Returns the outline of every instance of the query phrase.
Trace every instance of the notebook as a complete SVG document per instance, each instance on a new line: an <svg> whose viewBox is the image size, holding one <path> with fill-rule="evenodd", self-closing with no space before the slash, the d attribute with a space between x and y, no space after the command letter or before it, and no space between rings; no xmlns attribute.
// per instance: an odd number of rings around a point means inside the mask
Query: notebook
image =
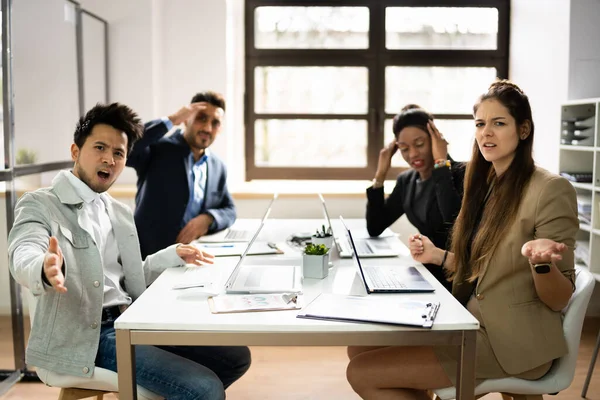
<svg viewBox="0 0 600 400"><path fill-rule="evenodd" d="M321 294L297 314L297 318L305 318L325 320L361 322L370 322L388 324L414 326L426 328L432 327L440 305L440 302L395 298L378 298L359 296L352 296L329 294Z"/></svg>
<svg viewBox="0 0 600 400"><path fill-rule="evenodd" d="M300 266L294 265L243 265L244 261L265 223L266 218L260 224L232 272L225 284L225 292L229 294L232 293L278 293L289 292L293 293L300 292L302 288L301 282L302 276L302 271Z"/></svg>
<svg viewBox="0 0 600 400"><path fill-rule="evenodd" d="M392 231L387 229L380 237L374 238L355 238L355 244L360 256L366 258L389 257L395 257L399 255L401 251L393 249L385 238L390 237L394 235ZM333 233L334 243L338 251L340 258L352 258L352 251L348 242L336 236L335 232L333 229L325 201L322 195L318 192L318 196L321 202L324 215L330 228Z"/></svg>
<svg viewBox="0 0 600 400"><path fill-rule="evenodd" d="M353 259L359 271L359 275L363 283L368 294L375 293L401 293L424 292L432 292L436 289L424 278L414 265L402 265L402 264L386 266L363 266L360 261L360 257L355 246L351 231L346 225L341 215L340 219L346 231L348 240L353 250Z"/></svg>
<svg viewBox="0 0 600 400"><path fill-rule="evenodd" d="M232 228L228 228L213 234L200 237L197 241L202 243L203 242L248 242L252 237L255 231L253 230L236 229ZM274 193L272 198L260 222L265 222L269 214L274 203L278 196L278 194Z"/></svg>

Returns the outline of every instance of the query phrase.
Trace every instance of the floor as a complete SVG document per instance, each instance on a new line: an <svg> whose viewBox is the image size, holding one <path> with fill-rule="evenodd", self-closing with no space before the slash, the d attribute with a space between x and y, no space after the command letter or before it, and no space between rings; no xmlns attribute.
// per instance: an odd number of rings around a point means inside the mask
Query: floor
<svg viewBox="0 0 600 400"><path fill-rule="evenodd" d="M227 396L228 400L257 399L263 400L286 399L298 400L337 399L358 399L357 395L352 391L345 378L345 371L347 360L344 347L252 347L253 364L248 373L228 389ZM571 387L555 396L546 396L547 399L576 400L580 398L580 394L588 368L592 352L600 326L600 318L591 318L586 320L583 331L579 357L574 379ZM54 400L58 398L59 389L47 387L40 383L19 383L11 388L2 398L8 400L23 399ZM0 369L14 369L13 362L10 317L0 317ZM587 399L600 400L600 364L590 385ZM482 399L501 399L499 394L489 394ZM111 394L104 397L108 400L114 400L117 396Z"/></svg>

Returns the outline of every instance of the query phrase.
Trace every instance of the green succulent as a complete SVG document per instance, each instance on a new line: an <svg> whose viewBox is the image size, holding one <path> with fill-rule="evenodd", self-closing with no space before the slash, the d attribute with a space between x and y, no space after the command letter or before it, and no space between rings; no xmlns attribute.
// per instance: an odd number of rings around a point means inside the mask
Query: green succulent
<svg viewBox="0 0 600 400"><path fill-rule="evenodd" d="M304 248L304 253L308 255L326 255L329 250L329 248L323 244L314 244L309 242L308 244L307 242L305 249Z"/></svg>

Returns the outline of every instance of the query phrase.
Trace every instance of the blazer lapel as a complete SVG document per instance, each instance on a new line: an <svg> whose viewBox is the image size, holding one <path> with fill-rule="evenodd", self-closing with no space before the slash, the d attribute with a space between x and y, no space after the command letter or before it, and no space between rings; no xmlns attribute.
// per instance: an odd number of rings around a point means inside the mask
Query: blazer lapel
<svg viewBox="0 0 600 400"><path fill-rule="evenodd" d="M419 223L414 225L422 225L418 219L415 215L413 211L413 203L417 181L418 173L415 173L411 178L407 187L406 194L403 200L403 208L406 214L409 221L418 221ZM421 232L422 226L414 226Z"/></svg>

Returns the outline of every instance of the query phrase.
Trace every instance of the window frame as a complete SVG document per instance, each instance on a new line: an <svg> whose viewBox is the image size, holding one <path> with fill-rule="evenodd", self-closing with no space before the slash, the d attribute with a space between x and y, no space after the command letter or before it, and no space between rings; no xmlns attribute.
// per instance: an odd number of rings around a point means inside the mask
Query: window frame
<svg viewBox="0 0 600 400"><path fill-rule="evenodd" d="M496 68L498 78L508 78L509 54L510 0L245 0L245 92L244 96L245 162L246 181L257 179L308 179L331 180L356 180L373 179L384 137L383 127L386 119L392 118L395 114L385 113L385 68L391 66L413 66L420 67L437 66L466 67L471 66ZM362 168L296 167L258 167L255 162L255 121L261 119L348 119L363 120L367 122L367 166ZM366 67L368 71L368 109L366 114L255 113L254 68L264 66L322 66L353 66ZM365 7L369 9L369 47L365 49L257 49L254 45L255 9L264 6L299 6L303 7L318 6L342 7L347 6ZM492 7L498 9L497 50L402 50L386 48L385 7L411 7ZM473 119L471 114L436 114L435 110L429 110L438 119L458 120ZM388 176L394 176L407 168L393 167Z"/></svg>

